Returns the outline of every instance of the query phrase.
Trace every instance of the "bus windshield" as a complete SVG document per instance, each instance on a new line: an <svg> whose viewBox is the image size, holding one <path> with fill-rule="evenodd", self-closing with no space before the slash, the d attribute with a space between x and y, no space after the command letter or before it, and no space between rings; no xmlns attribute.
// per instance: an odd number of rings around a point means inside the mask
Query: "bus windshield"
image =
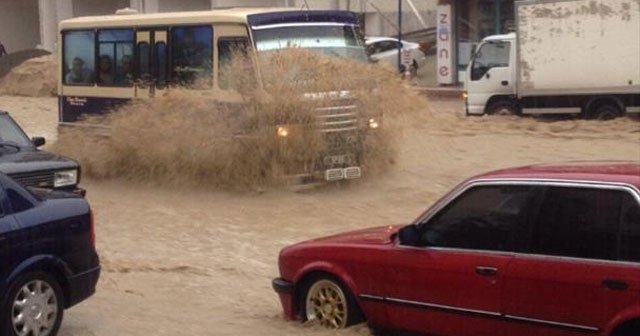
<svg viewBox="0 0 640 336"><path fill-rule="evenodd" d="M257 52L264 52L275 51L288 48L303 48L311 51L324 53L332 56L336 56L361 61L367 61L366 52L356 33L355 26L339 24L316 24L308 25L287 25L253 27L253 35L256 45Z"/></svg>

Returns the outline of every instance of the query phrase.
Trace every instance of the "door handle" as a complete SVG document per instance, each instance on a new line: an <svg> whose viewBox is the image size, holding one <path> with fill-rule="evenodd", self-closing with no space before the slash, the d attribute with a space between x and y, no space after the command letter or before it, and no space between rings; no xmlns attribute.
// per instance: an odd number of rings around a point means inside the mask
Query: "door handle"
<svg viewBox="0 0 640 336"><path fill-rule="evenodd" d="M500 83L504 86L506 86L510 83L507 81L503 81Z"/></svg>
<svg viewBox="0 0 640 336"><path fill-rule="evenodd" d="M484 276L495 276L497 273L497 268L493 267L482 266L478 266L475 268L475 272L479 275Z"/></svg>
<svg viewBox="0 0 640 336"><path fill-rule="evenodd" d="M606 279L602 281L602 286L608 289L615 290L625 290L627 289L629 285L625 281L614 279Z"/></svg>

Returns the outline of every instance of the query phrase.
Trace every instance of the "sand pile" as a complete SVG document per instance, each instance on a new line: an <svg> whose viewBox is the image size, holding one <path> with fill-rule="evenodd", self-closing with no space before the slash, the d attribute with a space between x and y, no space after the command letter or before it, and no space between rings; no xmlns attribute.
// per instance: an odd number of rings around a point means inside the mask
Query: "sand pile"
<svg viewBox="0 0 640 336"><path fill-rule="evenodd" d="M47 55L39 57L32 58L12 68L5 76L0 79L0 94L5 95L30 96L34 97L55 96L57 87L56 61L54 55Z"/></svg>
<svg viewBox="0 0 640 336"><path fill-rule="evenodd" d="M395 125L416 111L425 110L425 100L406 87L395 75L373 65L315 55L303 50L292 50L275 54L260 60L263 80L262 85L258 85L252 69L242 57L234 57L225 80L241 94L243 102L234 104L219 104L212 96L210 91L174 89L164 96L149 100L138 100L104 117L87 119L85 123L106 126L108 135L97 136L94 129L77 129L67 130L59 135L57 151L80 160L83 166L83 173L96 178L109 179L113 178L162 184L197 185L228 189L276 186L291 181L282 177L309 171L333 146L347 147L353 144L354 137L327 136L318 131L318 109L329 105L358 104L360 125L365 127L371 118L383 125L360 139L364 145L350 152L361 157L368 176L383 171L395 161L397 139L401 132ZM277 137L278 128L286 125L287 137ZM349 91L350 98L340 94Z"/></svg>
<svg viewBox="0 0 640 336"><path fill-rule="evenodd" d="M25 49L27 50L16 51L4 56L0 57L0 78L4 76L8 73L15 67L30 59L47 55L50 55L51 53L45 50L41 49Z"/></svg>

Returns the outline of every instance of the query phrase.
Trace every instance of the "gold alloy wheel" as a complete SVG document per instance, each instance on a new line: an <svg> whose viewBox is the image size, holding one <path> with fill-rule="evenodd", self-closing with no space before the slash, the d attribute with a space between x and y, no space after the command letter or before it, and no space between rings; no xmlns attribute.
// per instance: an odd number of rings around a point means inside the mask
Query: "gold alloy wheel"
<svg viewBox="0 0 640 336"><path fill-rule="evenodd" d="M308 321L315 321L324 327L336 329L343 328L347 325L348 314L348 310L346 297L343 291L338 284L330 280L323 279L315 282L309 289L306 296L306 317Z"/></svg>

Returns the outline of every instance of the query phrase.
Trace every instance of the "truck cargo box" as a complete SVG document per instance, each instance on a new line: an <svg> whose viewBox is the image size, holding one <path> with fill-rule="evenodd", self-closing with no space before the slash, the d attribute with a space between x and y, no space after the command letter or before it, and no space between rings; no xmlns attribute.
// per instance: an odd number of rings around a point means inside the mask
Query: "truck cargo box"
<svg viewBox="0 0 640 336"><path fill-rule="evenodd" d="M566 94L581 94L640 93L640 0L579 0L559 1L537 0L537 1L516 1L518 63L517 82L518 97Z"/></svg>

